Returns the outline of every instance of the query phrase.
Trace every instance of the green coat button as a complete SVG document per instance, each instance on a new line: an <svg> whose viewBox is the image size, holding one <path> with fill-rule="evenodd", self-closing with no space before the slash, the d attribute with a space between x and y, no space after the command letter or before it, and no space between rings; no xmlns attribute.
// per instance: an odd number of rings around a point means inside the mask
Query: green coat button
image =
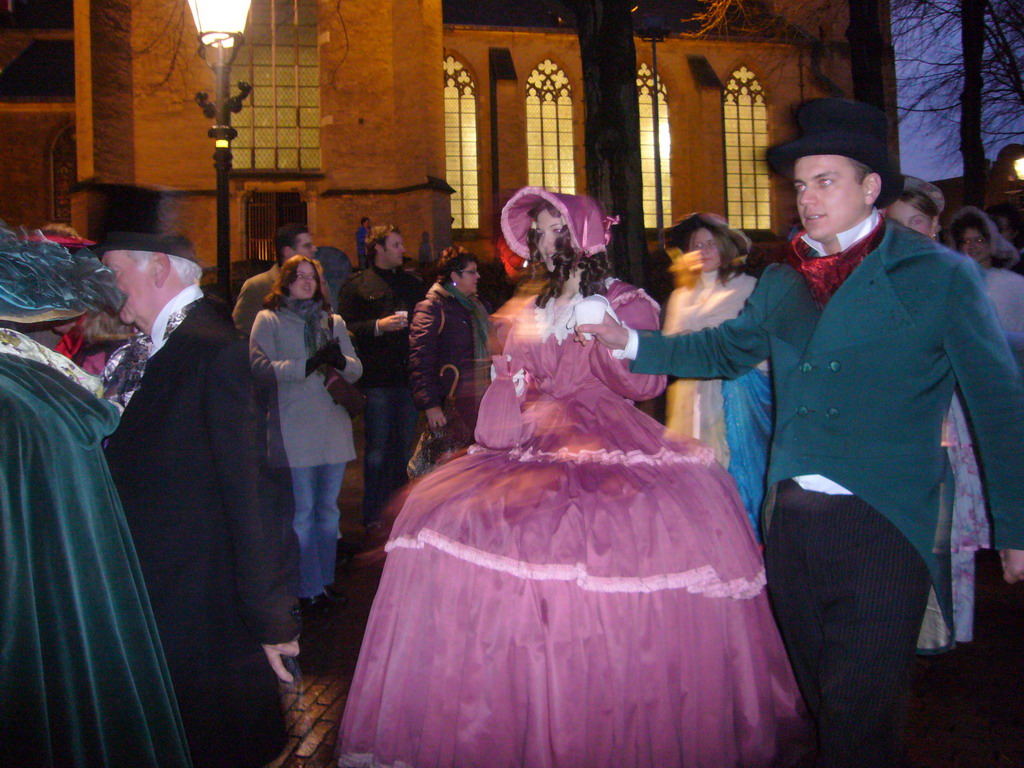
<svg viewBox="0 0 1024 768"><path fill-rule="evenodd" d="M808 362L804 362L799 366L799 370L806 373L811 371L814 366Z"/></svg>
<svg viewBox="0 0 1024 768"><path fill-rule="evenodd" d="M806 416L809 412L808 406L799 406L797 409L797 414L800 416Z"/></svg>
<svg viewBox="0 0 1024 768"><path fill-rule="evenodd" d="M841 369L841 362L833 360L829 364L830 371L837 372Z"/></svg>
<svg viewBox="0 0 1024 768"><path fill-rule="evenodd" d="M839 411L834 408L829 408L826 412L826 417L830 419L836 419L839 415Z"/></svg>

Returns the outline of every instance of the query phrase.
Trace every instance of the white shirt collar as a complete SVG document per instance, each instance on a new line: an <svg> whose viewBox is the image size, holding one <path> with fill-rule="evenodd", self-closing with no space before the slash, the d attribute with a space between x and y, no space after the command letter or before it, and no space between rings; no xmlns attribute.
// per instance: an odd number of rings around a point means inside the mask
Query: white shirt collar
<svg viewBox="0 0 1024 768"><path fill-rule="evenodd" d="M166 304L156 317L150 335L152 342L149 357L153 356L164 344L166 340L165 332L168 320L171 314L180 310L189 304L203 297L202 291L198 285L190 285L184 289Z"/></svg>
<svg viewBox="0 0 1024 768"><path fill-rule="evenodd" d="M876 208L872 207L870 215L860 223L852 228L838 234L837 237L841 250L844 251L871 233L877 225L880 219L880 214ZM825 247L819 242L811 238L805 233L800 237L804 242L820 255L827 255Z"/></svg>

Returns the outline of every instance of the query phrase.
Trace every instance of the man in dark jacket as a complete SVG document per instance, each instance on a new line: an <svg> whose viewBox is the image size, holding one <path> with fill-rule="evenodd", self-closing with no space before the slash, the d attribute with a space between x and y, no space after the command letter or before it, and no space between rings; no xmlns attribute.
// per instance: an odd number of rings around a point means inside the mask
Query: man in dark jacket
<svg viewBox="0 0 1024 768"><path fill-rule="evenodd" d="M281 567L281 541L276 524L267 518L257 490L264 457L260 456L247 346L227 315L201 293L198 282L201 271L186 240L136 233L111 233L99 250L127 297L120 318L144 332L113 355L107 369L108 395L126 407L118 428L110 437L105 452L124 508L152 605L195 767L257 766L273 760L287 739L275 679L291 680L281 657L298 655L298 627L290 612L292 600Z"/></svg>
<svg viewBox="0 0 1024 768"><path fill-rule="evenodd" d="M280 266L295 254L317 259L318 250L306 224L290 223L278 228L275 237L275 247L276 261L271 268L248 279L244 282L237 298L232 316L236 328L246 336L250 335L256 316L263 308L263 302L280 275Z"/></svg>
<svg viewBox="0 0 1024 768"><path fill-rule="evenodd" d="M423 281L402 269L405 248L401 234L393 225L373 227L367 241L367 251L371 266L352 277L343 287L339 296L338 309L354 338L356 349L364 367L360 385L366 395L363 518L368 531L380 527L382 508L393 493L404 484L418 414L410 392L407 367L409 354L409 313L425 296Z"/></svg>
<svg viewBox="0 0 1024 768"><path fill-rule="evenodd" d="M455 378L450 368L442 372L442 367L450 364L458 370L458 387L456 393L456 408L471 437L475 426L480 399L488 380L487 376L493 344L487 312L476 295L480 274L477 262L471 253L459 247L453 247L445 250L438 264L437 281L429 290L426 299L417 305L411 322L409 369L413 398L418 409L425 412L428 427L435 430L444 427L447 421L443 407Z"/></svg>

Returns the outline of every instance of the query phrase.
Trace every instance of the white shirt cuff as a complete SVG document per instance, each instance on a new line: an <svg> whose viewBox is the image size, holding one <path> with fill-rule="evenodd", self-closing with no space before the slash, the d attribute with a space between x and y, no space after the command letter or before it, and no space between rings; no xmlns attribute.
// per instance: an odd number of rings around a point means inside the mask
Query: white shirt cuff
<svg viewBox="0 0 1024 768"><path fill-rule="evenodd" d="M821 475L804 475L802 476L796 476L792 478L802 489L832 495L853 495L852 492L831 480Z"/></svg>
<svg viewBox="0 0 1024 768"><path fill-rule="evenodd" d="M639 339L637 331L628 327L627 330L629 337L626 346L620 350L612 350L612 356L616 359L620 359L635 360L638 353Z"/></svg>

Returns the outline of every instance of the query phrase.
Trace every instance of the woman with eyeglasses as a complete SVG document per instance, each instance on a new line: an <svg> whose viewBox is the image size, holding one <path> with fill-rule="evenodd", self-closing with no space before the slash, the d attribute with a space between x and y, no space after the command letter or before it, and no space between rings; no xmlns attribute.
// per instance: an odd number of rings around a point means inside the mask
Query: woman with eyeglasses
<svg viewBox="0 0 1024 768"><path fill-rule="evenodd" d="M480 274L476 258L465 249L455 246L443 251L436 270L437 280L429 290L425 299L416 305L410 324L409 374L413 398L419 410L424 411L429 429L439 430L446 426L447 419L443 406L457 375L457 389L455 393L455 409L464 422L470 438L475 428L480 399L489 382L490 356L495 352L492 328L487 309L476 295Z"/></svg>
<svg viewBox="0 0 1024 768"><path fill-rule="evenodd" d="M1012 333L1024 333L1024 278L1004 267L1011 267L1020 259L1015 249L999 232L993 221L981 210L970 205L957 211L950 223L949 234L951 246L975 260L984 271L987 291L995 309L1000 325L1004 331Z"/></svg>
<svg viewBox="0 0 1024 768"><path fill-rule="evenodd" d="M319 263L305 256L293 256L282 264L280 274L255 321L250 338L250 357L256 379L265 385L268 392L268 457L271 467L289 467L295 502L293 529L298 539L299 563L298 597L300 610L306 615L326 610L341 594L329 588L333 585L340 514L337 502L347 462L355 458L351 419L346 409L334 402L324 385L331 368L351 383L359 379L363 370L341 316L331 314Z"/></svg>
<svg viewBox="0 0 1024 768"><path fill-rule="evenodd" d="M759 513L765 493L768 448L772 429L772 401L767 362L762 362L756 369L733 381L680 379L670 385L667 393L666 424L673 432L700 440L713 448L716 458L735 478L756 537L760 540ZM737 317L756 285L757 279L740 271L752 242L742 231L730 227L723 217L709 213L695 213L679 221L666 234L667 249L673 259L672 270L677 286L667 303L663 332L667 334L690 334Z"/></svg>

